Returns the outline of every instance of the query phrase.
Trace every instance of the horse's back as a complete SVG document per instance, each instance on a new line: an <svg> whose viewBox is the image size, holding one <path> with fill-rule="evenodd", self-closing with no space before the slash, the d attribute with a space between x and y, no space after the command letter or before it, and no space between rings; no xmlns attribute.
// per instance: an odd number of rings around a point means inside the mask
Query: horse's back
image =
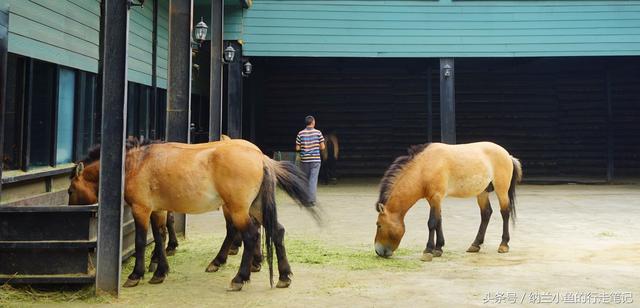
<svg viewBox="0 0 640 308"><path fill-rule="evenodd" d="M156 144L140 151L145 151L134 166L126 186L129 199L135 199L139 202L149 202L148 206L156 210L167 210L186 213L201 213L218 209L228 198L229 192L234 188L247 186L259 186L262 174L262 154L257 147L245 141L235 140L220 142L212 142L204 144L188 144L174 143ZM251 187L250 191L257 190ZM255 180L259 175L259 180Z"/></svg>
<svg viewBox="0 0 640 308"><path fill-rule="evenodd" d="M495 143L487 142L478 142L474 143L450 145L439 143L435 143L428 146L425 151L428 161L425 165L426 170L432 170L431 176L441 178L442 185L447 187L447 194L456 197L468 197L477 195L486 190L488 186L498 180L502 184L503 173L511 175L512 169L512 165L509 153L503 148Z"/></svg>

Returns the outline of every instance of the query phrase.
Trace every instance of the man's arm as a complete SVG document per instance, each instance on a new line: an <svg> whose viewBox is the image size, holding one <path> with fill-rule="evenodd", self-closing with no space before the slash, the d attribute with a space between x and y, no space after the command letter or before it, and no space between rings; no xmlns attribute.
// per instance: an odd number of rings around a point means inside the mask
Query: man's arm
<svg viewBox="0 0 640 308"><path fill-rule="evenodd" d="M295 148L296 152L300 152L301 150L301 139L299 133L296 138L296 143Z"/></svg>
<svg viewBox="0 0 640 308"><path fill-rule="evenodd" d="M320 149L320 150L324 151L326 149L325 140L324 136L320 133L319 143Z"/></svg>

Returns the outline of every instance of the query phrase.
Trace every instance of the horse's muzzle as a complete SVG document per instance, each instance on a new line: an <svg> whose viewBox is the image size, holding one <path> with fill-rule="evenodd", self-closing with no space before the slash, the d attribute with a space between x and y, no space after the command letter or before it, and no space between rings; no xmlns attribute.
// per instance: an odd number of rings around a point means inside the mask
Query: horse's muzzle
<svg viewBox="0 0 640 308"><path fill-rule="evenodd" d="M376 253L378 256L387 258L393 255L393 251L389 248L381 244L377 243L375 245L375 249Z"/></svg>

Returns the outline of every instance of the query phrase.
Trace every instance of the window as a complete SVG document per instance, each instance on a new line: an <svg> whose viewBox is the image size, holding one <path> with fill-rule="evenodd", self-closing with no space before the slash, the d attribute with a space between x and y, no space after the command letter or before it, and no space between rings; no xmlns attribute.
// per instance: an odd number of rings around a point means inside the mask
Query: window
<svg viewBox="0 0 640 308"><path fill-rule="evenodd" d="M75 139L76 149L75 158L78 159L85 157L89 150L94 144L98 143L97 139L100 128L97 124L100 116L100 109L98 105L97 80L97 75L86 72L79 72L77 79L77 89L75 129Z"/></svg>
<svg viewBox="0 0 640 308"><path fill-rule="evenodd" d="M56 135L56 156L55 163L58 164L70 163L73 158L73 135L75 92L75 71L69 69L61 68L58 75L58 95L56 120L57 124Z"/></svg>
<svg viewBox="0 0 640 308"><path fill-rule="evenodd" d="M22 133L23 105L25 81L25 59L13 54L9 54L7 64L7 76L4 124L4 137L2 163L3 170L13 170L20 169L22 165Z"/></svg>
<svg viewBox="0 0 640 308"><path fill-rule="evenodd" d="M57 78L57 71L55 65L41 61L33 60L29 72L31 79L29 85L29 91L27 92L30 96L27 107L28 111L26 115L28 128L29 142L27 145L27 149L28 156L27 167L51 165L52 158L53 124L53 113L56 100Z"/></svg>
<svg viewBox="0 0 640 308"><path fill-rule="evenodd" d="M9 53L7 67L7 84L4 129L4 142L2 146L2 170L28 170L35 167L66 164L83 158L91 147L100 142L100 126L101 108L97 75ZM164 139L166 108L166 89L156 89L155 94L151 87L129 82L128 104L127 135L155 139Z"/></svg>

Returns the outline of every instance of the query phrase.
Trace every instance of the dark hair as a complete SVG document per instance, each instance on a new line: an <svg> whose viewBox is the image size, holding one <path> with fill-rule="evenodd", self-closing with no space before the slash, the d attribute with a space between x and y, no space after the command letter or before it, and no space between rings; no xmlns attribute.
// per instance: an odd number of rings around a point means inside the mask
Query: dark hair
<svg viewBox="0 0 640 308"><path fill-rule="evenodd" d="M305 124L308 125L313 124L311 123L315 120L313 116L309 115L310 116L306 116L305 119Z"/></svg>

